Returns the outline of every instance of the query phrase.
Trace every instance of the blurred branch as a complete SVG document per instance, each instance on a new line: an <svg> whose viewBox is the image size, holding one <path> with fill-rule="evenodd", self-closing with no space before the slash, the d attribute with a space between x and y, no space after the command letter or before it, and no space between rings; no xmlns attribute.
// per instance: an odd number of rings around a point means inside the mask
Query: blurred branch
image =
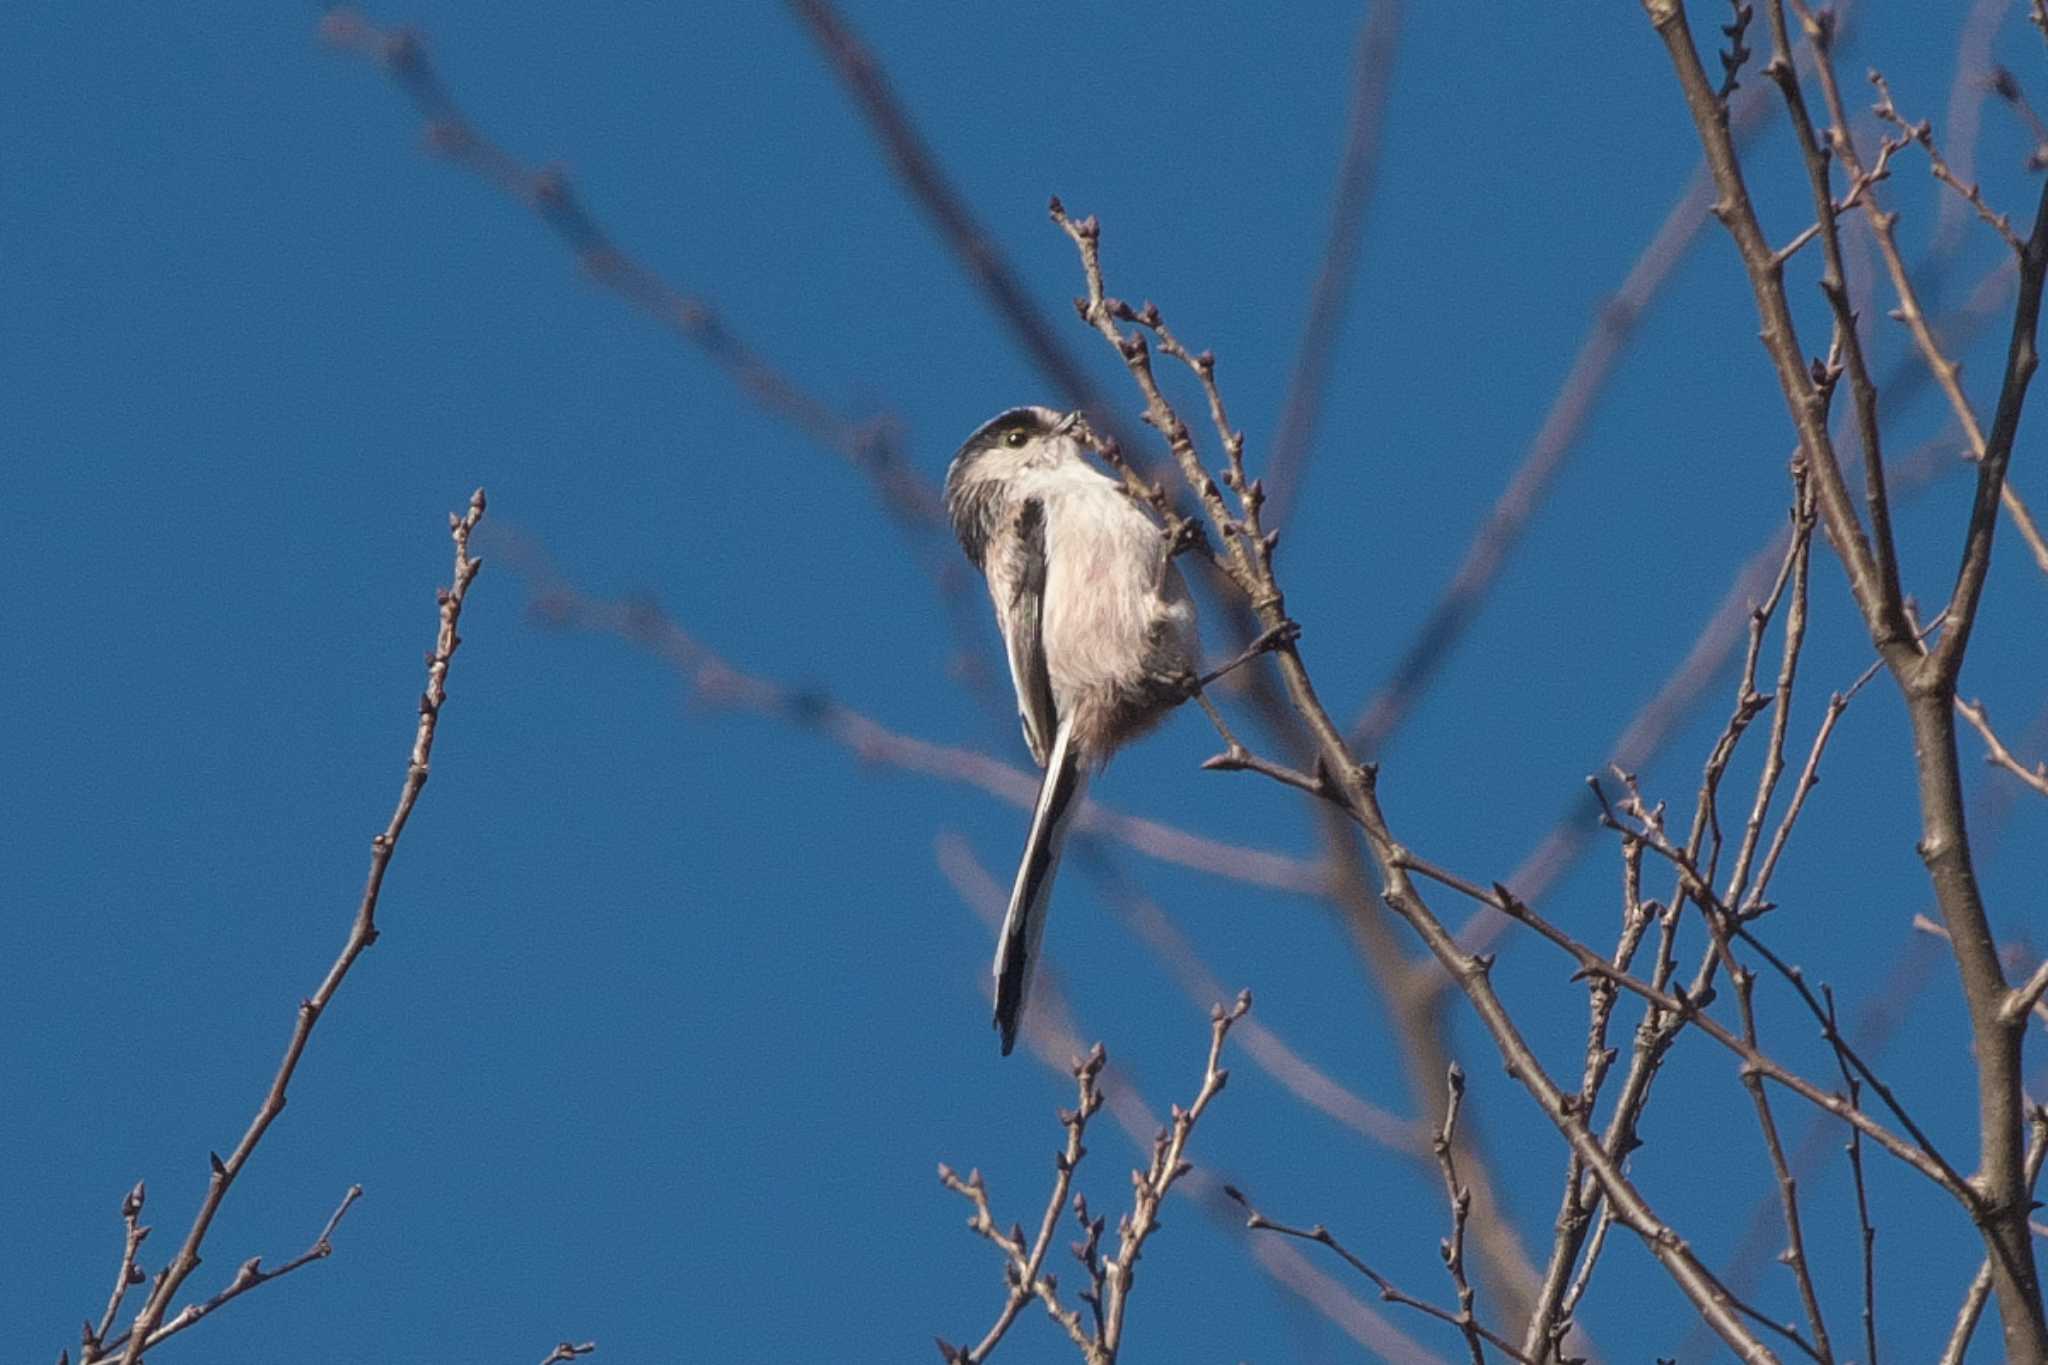
<svg viewBox="0 0 2048 1365"><path fill-rule="evenodd" d="M1470 627L1513 550L1578 441L1600 397L1627 352L1628 341L1705 226L1714 194L1713 180L1704 161L1689 176L1682 191L1614 294L1601 306L1539 428L1505 488L1472 537L1454 575L1395 662L1389 678L1350 724L1354 748L1369 758L1384 750ZM1762 88L1738 93L1727 116L1737 138L1760 128L1772 109Z"/></svg>
<svg viewBox="0 0 2048 1365"><path fill-rule="evenodd" d="M1307 463L1354 280L1367 215L1376 186L1379 156L1403 18L1403 0L1373 0L1357 37L1345 142L1333 188L1325 252L1314 282L1286 398L1272 442L1266 477L1273 521L1285 523L1305 479Z"/></svg>
<svg viewBox="0 0 2048 1365"><path fill-rule="evenodd" d="M2012 998L2011 1003L2015 1013L2030 1013L2045 1026L2048 1026L2048 1001L2042 1000L2040 989L2028 990L2037 982L2048 976L2048 959L2043 959L2037 966L2027 985L2020 988ZM1949 931L1942 925L1924 914L1916 913L1910 923L1915 931L1945 943L1950 942Z"/></svg>
<svg viewBox="0 0 2048 1365"><path fill-rule="evenodd" d="M1360 1097L1308 1061L1268 1026L1249 1016L1236 1027L1239 1048L1271 1078L1303 1104L1322 1113L1374 1143L1407 1157L1420 1158L1429 1142L1420 1126ZM1223 998L1224 989L1165 911L1105 865L1099 869L1106 892L1131 929L1176 979L1185 997L1198 1005Z"/></svg>
<svg viewBox="0 0 2048 1365"><path fill-rule="evenodd" d="M709 358L757 405L849 462L874 482L888 512L908 526L943 528L943 514L936 491L907 461L897 423L887 418L861 422L845 418L754 350L709 299L677 288L614 241L576 195L566 173L557 167L532 168L496 143L469 118L441 78L420 36L412 30L379 28L350 7L336 7L322 16L321 35L332 47L374 62L410 101L425 125L427 149L469 172L536 216L563 244L594 282L648 315Z"/></svg>
<svg viewBox="0 0 2048 1365"><path fill-rule="evenodd" d="M846 417L777 367L743 339L712 300L676 287L615 242L573 191L565 173L559 167L531 168L491 139L467 115L443 81L420 36L408 29L379 29L351 8L338 7L325 14L320 31L331 46L374 62L413 105L426 127L426 148L466 170L537 217L553 233L593 281L703 353L763 412L787 423L814 444L844 460L871 482L886 514L907 533L921 571L937 585L956 634L980 625L980 612L968 610L967 576L962 571L936 488L910 463L901 421L888 413L861 421ZM961 651L954 664L968 685L987 701L994 688L977 652Z"/></svg>
<svg viewBox="0 0 2048 1365"><path fill-rule="evenodd" d="M287 1091L315 1027L356 960L378 937L375 915L386 870L427 779L450 663L461 642L457 628L468 591L483 561L469 556L470 537L484 514L485 496L478 488L463 515L449 515L454 561L450 587L438 590L439 622L434 648L427 656L427 682L418 704L418 721L400 797L384 830L374 837L366 884L345 944L314 994L302 1002L282 1060L251 1123L226 1159L210 1153L211 1175L203 1201L182 1244L158 1276L126 1335L121 1365L137 1365L145 1352L241 1293L329 1253L328 1236L361 1191L353 1188L307 1253L276 1272L262 1272L258 1259L245 1262L230 1285L210 1301L185 1308L174 1320L164 1321L170 1304L200 1262L201 1247L228 1192L285 1104ZM98 1358L96 1343L87 1343L82 1362ZM141 1186L131 1197L139 1215Z"/></svg>
<svg viewBox="0 0 2048 1365"><path fill-rule="evenodd" d="M968 783L1020 809L1030 810L1040 783L1037 775L976 750L934 743L898 732L818 691L793 688L741 670L692 637L674 618L645 598L610 600L587 596L565 582L534 541L500 537L501 552L526 582L531 612L546 625L612 634L659 657L704 703L760 715L819 733L861 759L944 780ZM1076 829L1111 838L1159 860L1268 888L1314 894L1323 888L1317 865L1278 853L1206 838L1163 823L1122 813L1090 800L1077 818Z"/></svg>
<svg viewBox="0 0 2048 1365"><path fill-rule="evenodd" d="M898 100L882 64L855 35L831 0L789 0L791 10L802 21L861 111L888 156L893 170L934 224L946 244L1022 344L1027 355L1068 406L1088 408L1106 423L1111 410L1076 358L1070 354L986 229L976 221L966 199L956 188Z"/></svg>
<svg viewBox="0 0 2048 1365"><path fill-rule="evenodd" d="M2012 4L2012 0L1974 0L1959 32L1955 67L1945 119L1957 169L1965 178L1972 173L1985 100L1994 88L1995 65L1991 57L1995 38ZM1933 249L1939 255L1954 247L1966 227L1960 202L1945 198L1938 207Z"/></svg>
<svg viewBox="0 0 2048 1365"><path fill-rule="evenodd" d="M1627 343L1657 293L1667 283L1705 222L1712 186L1703 168L1694 174L1615 294L1600 309L1540 427L1505 488L1471 538L1453 576L1397 658L1387 680L1352 720L1349 734L1357 750L1368 757L1383 752L1477 616L1521 536L1580 437L1598 399L1626 352ZM1760 109L1762 100L1748 99L1748 106Z"/></svg>

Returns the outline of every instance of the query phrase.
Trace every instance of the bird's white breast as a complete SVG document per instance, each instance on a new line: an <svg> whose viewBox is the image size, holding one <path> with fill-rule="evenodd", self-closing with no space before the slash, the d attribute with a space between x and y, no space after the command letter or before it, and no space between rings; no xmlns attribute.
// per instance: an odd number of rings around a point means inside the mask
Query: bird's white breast
<svg viewBox="0 0 2048 1365"><path fill-rule="evenodd" d="M1106 690L1123 691L1142 683L1148 663L1156 664L1163 623L1167 643L1180 642L1181 666L1193 665L1193 614L1176 574L1164 564L1166 545L1161 529L1111 479L1076 461L1033 473L1021 494L1042 498L1046 509L1047 576L1043 620L1047 665L1055 696L1063 709ZM1161 595L1163 572L1171 577L1172 595Z"/></svg>

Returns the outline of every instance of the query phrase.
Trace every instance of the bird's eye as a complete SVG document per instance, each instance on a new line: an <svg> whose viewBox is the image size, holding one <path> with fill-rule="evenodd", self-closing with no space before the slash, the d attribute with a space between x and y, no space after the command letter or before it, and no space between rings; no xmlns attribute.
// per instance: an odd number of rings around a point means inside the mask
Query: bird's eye
<svg viewBox="0 0 2048 1365"><path fill-rule="evenodd" d="M1012 448L1022 447L1028 439L1026 431L1020 429L1013 429L1006 433L1004 439L1006 444Z"/></svg>

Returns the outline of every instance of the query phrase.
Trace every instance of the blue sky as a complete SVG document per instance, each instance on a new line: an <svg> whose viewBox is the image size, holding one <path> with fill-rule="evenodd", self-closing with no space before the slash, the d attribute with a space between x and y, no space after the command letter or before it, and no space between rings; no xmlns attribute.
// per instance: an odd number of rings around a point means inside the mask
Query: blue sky
<svg viewBox="0 0 2048 1365"><path fill-rule="evenodd" d="M366 1187L329 1261L250 1296L166 1351L196 1357L539 1359L560 1338L598 1339L605 1359L908 1359L981 1331L1000 1301L1000 1270L932 1169L982 1167L1005 1219L1036 1217L1070 1083L1024 1055L999 1059L979 995L989 942L934 858L949 836L1006 884L1025 818L976 788L864 762L812 730L705 701L630 641L537 620L515 545L539 547L580 591L653 601L737 669L830 697L903 734L1026 762L1008 709L961 685L961 659L999 657L979 603L963 640L926 568L953 552L897 528L865 479L586 277L532 214L426 150L416 112L371 64L320 43L317 7L12 6L0 19L0 401L6 885L15 941L0 968L0 1167L0 1351L52 1359L112 1279L121 1193L146 1177L157 1265L261 1094L292 1019L344 938L368 847L397 793L447 548L443 515L484 484L492 512L430 786L393 865L376 945L321 1026L281 1119L217 1223L196 1289L301 1249L351 1182ZM1663 53L1635 8L1407 5L1376 188L1306 490L1279 558L1318 687L1347 716L1380 684L1536 431L1580 341L1698 160ZM893 417L927 481L979 420L1050 391L883 163L845 91L783 8L409 3L365 17L418 28L469 117L527 164L560 164L611 237L842 414ZM976 214L1127 421L1139 406L1113 355L1067 309L1082 280L1046 196L1101 218L1112 290L1158 301L1180 335L1212 348L1255 465L1284 401L1342 139L1359 6L1066 5L848 8ZM1789 433L1732 249L1711 230L1677 268L1468 639L1382 759L1389 817L1418 851L1481 879L1504 876L1567 809L1784 513ZM1778 888L1774 942L1856 1005L1882 999L1924 907L1903 715L1881 681L1852 706ZM1256 1018L1360 1096L1412 1112L1381 1013L1328 907L1111 849L1117 873L1164 907L1223 983L1257 992ZM1330 1223L1406 1288L1441 1298L1441 1191L1240 1061L1194 1152L1278 1216ZM1241 1230L1183 1204L1148 1249L1132 1311L1133 1359L1339 1360L1357 1348L1255 1267ZM1076 1015L1157 1110L1193 1094L1206 1023L1078 863L1063 878L1047 942ZM1768 1179L1728 1059L1691 1046L1672 1060L1635 1171L1661 1209L1720 1264ZM1221 839L1312 857L1317 825L1290 792L1196 767L1216 742L1190 711L1114 766L1097 791L1109 805ZM1875 1163L1887 1343L1912 1356L1938 1341L1977 1253L1963 1224L1897 1166ZM2041 705L2047 583L2004 539L1965 681L2015 742ZM1543 1242L1564 1157L1462 1011L1451 1036L1523 1238ZM1936 959L1885 1065L1934 1135L1966 1151L1974 1131L1953 975ZM1944 125L1958 61L1948 21L1890 0L1857 5L1844 78L1881 63L1903 108ZM1612 1360L1677 1348L1683 1302L1639 1247L1619 1244L1584 1318ZM2033 926L2048 812L1976 765L1995 913L2019 937ZM1868 659L1838 568L1821 549L1795 743ZM1559 959L1515 943L1502 982L1546 1059L1575 1075L1585 1008ZM1968 494L1953 474L1900 511L1906 575L1924 603L1946 592ZM1837 1337L1855 1335L1846 1170L1831 1150L1809 1181ZM1618 864L1604 847L1551 893L1552 917L1600 942L1612 934ZM1775 123L1751 162L1760 208L1781 239L1803 225L1805 183ZM1731 693L1727 679L1642 780L1683 808ZM2025 134L1988 106L1976 152L1988 195L2023 219ZM1135 1150L1105 1123L1080 1180L1100 1209L1119 1207ZM1908 155L1891 188L1915 259L1934 241L1938 204ZM1973 229L1928 290L1953 305L2003 249ZM1763 996L1764 1021L1813 1075L1832 1071L1786 995ZM1888 411L1894 450L1943 435L1945 414L1923 389ZM2014 7L1993 49L2041 93L2041 43ZM1055 1330L1028 1315L998 1358L1063 1359ZM1962 351L1983 412L2003 341L1990 334ZM2048 506L2035 420L2013 463L2018 488ZM1768 1269L1760 1299L1795 1313L1786 1275ZM1456 1339L1394 1319L1447 1358Z"/></svg>

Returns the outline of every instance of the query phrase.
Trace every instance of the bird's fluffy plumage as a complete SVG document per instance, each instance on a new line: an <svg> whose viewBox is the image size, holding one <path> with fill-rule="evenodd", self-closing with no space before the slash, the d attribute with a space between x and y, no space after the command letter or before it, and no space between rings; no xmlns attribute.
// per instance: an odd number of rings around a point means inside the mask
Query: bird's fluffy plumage
<svg viewBox="0 0 2048 1365"><path fill-rule="evenodd" d="M1086 461L1073 418L1037 406L1002 412L971 435L948 468L946 507L964 550L985 574L1007 649L1027 746L1047 773L997 950L997 1023L1009 1052L1043 926L1043 915L1061 841L1087 780L1123 744L1148 730L1191 691L1199 653L1193 606L1158 524L1122 487Z"/></svg>

